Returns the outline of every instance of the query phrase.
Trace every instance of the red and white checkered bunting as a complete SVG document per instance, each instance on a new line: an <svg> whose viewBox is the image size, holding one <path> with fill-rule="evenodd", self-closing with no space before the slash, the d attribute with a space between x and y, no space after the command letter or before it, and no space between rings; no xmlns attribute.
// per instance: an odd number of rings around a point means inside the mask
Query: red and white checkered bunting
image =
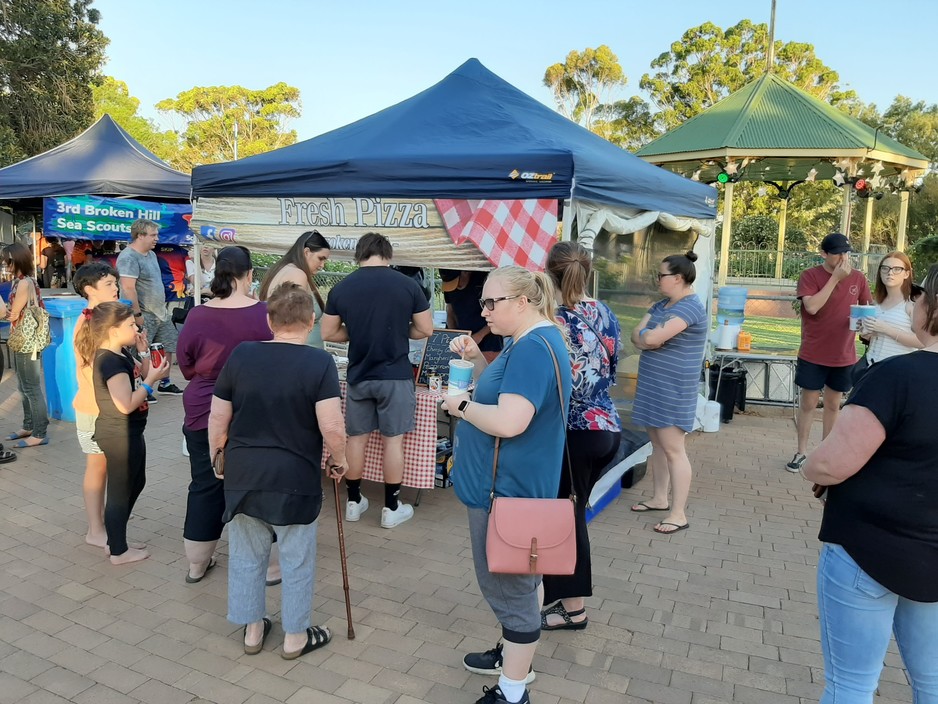
<svg viewBox="0 0 938 704"><path fill-rule="evenodd" d="M557 201L553 199L501 200L451 200L441 199L434 201L448 233L456 244L460 245L468 241L473 242L495 267L515 265L534 270L543 270L549 249L556 240L557 218Z"/></svg>

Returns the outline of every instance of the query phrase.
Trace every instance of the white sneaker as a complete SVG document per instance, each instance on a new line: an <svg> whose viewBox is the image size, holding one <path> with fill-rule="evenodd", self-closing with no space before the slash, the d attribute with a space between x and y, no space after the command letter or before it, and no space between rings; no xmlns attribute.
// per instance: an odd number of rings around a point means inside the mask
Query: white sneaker
<svg viewBox="0 0 938 704"><path fill-rule="evenodd" d="M405 522L413 517L414 513L413 506L398 501L399 504L397 509L393 511L386 507L382 507L381 524L382 528L392 528Z"/></svg>
<svg viewBox="0 0 938 704"><path fill-rule="evenodd" d="M360 502L347 501L346 507L345 520L349 522L356 522L360 520L362 514L368 509L369 505L368 499L362 495Z"/></svg>

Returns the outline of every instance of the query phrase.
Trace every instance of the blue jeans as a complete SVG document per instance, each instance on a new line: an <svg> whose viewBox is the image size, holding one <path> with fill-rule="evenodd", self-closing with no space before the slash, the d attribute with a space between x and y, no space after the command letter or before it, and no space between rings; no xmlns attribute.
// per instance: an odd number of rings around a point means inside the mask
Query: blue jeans
<svg viewBox="0 0 938 704"><path fill-rule="evenodd" d="M310 627L314 587L318 520L306 525L273 526L259 519L238 513L228 525L229 533L228 621L244 625L260 621L265 615L266 574L273 537L277 536L282 577L281 594L281 619L284 633L303 633Z"/></svg>
<svg viewBox="0 0 938 704"><path fill-rule="evenodd" d="M18 389L21 393L24 415L22 430L31 431L33 437L45 439L48 423L47 407L41 388L41 354L32 360L32 354L13 353Z"/></svg>
<svg viewBox="0 0 938 704"><path fill-rule="evenodd" d="M938 704L938 603L925 603L908 600L888 590L865 573L840 545L823 544L818 566L818 605L826 684L820 704L872 704L890 638L893 631L912 686L914 704Z"/></svg>

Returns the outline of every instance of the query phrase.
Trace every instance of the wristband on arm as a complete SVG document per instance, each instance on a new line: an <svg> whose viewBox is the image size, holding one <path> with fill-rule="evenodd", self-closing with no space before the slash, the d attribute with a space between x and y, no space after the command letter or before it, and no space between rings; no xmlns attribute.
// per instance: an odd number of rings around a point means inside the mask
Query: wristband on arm
<svg viewBox="0 0 938 704"><path fill-rule="evenodd" d="M141 387L146 391L148 395L152 395L153 393L153 388L145 382L141 382Z"/></svg>

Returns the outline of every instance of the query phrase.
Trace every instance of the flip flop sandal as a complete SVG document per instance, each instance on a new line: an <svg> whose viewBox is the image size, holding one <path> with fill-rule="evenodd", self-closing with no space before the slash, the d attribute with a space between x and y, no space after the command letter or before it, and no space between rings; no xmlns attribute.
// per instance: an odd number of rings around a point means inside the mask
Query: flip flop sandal
<svg viewBox="0 0 938 704"><path fill-rule="evenodd" d="M573 612L567 612L561 601L556 604L541 612L541 630L553 631L554 630L582 630L586 628L589 622L588 617L581 621L575 622L572 619L573 616L578 616L585 613L585 609L580 609ZM548 625L548 615L555 614L561 616L564 622L560 624L552 625Z"/></svg>
<svg viewBox="0 0 938 704"><path fill-rule="evenodd" d="M652 511L670 511L670 506L662 508L657 508L648 506L646 502L639 502L635 505L629 509L633 512L642 513ZM636 508L636 506L640 506L644 508Z"/></svg>
<svg viewBox="0 0 938 704"><path fill-rule="evenodd" d="M13 441L18 440L29 437L33 434L31 432L24 434L16 433L12 433L5 437L4 439L8 441Z"/></svg>
<svg viewBox="0 0 938 704"><path fill-rule="evenodd" d="M323 647L331 641L332 635L330 631L327 627L314 626L307 629L307 635L308 637L306 645L300 650L292 652L282 651L280 656L286 660L293 660Z"/></svg>
<svg viewBox="0 0 938 704"><path fill-rule="evenodd" d="M272 628L272 624L271 620L265 617L263 619L263 634L260 643L255 645L250 645L244 644L243 648L244 654L253 655L260 653L262 650L266 639ZM244 633L246 637L247 625L244 628Z"/></svg>
<svg viewBox="0 0 938 704"><path fill-rule="evenodd" d="M41 440L40 442L32 444L26 442L26 440L21 440L13 445L14 448L19 449L25 449L30 448L37 447L49 444L49 438L47 437Z"/></svg>
<svg viewBox="0 0 938 704"><path fill-rule="evenodd" d="M282 583L282 576L281 578L277 578L272 580L266 580L265 584L266 584L267 587L271 587L276 586Z"/></svg>
<svg viewBox="0 0 938 704"><path fill-rule="evenodd" d="M186 574L185 581L187 583L192 584L200 582L217 564L216 558L212 557L209 562L205 570L201 576L197 577L193 577L188 573Z"/></svg>
<svg viewBox="0 0 938 704"><path fill-rule="evenodd" d="M665 535L670 535L689 528L689 522L682 525L670 522L661 522L652 529L657 533ZM675 528L672 530L660 530L660 526L671 526Z"/></svg>
<svg viewBox="0 0 938 704"><path fill-rule="evenodd" d="M17 456L14 452L2 450L2 446L0 446L0 464L16 461Z"/></svg>

